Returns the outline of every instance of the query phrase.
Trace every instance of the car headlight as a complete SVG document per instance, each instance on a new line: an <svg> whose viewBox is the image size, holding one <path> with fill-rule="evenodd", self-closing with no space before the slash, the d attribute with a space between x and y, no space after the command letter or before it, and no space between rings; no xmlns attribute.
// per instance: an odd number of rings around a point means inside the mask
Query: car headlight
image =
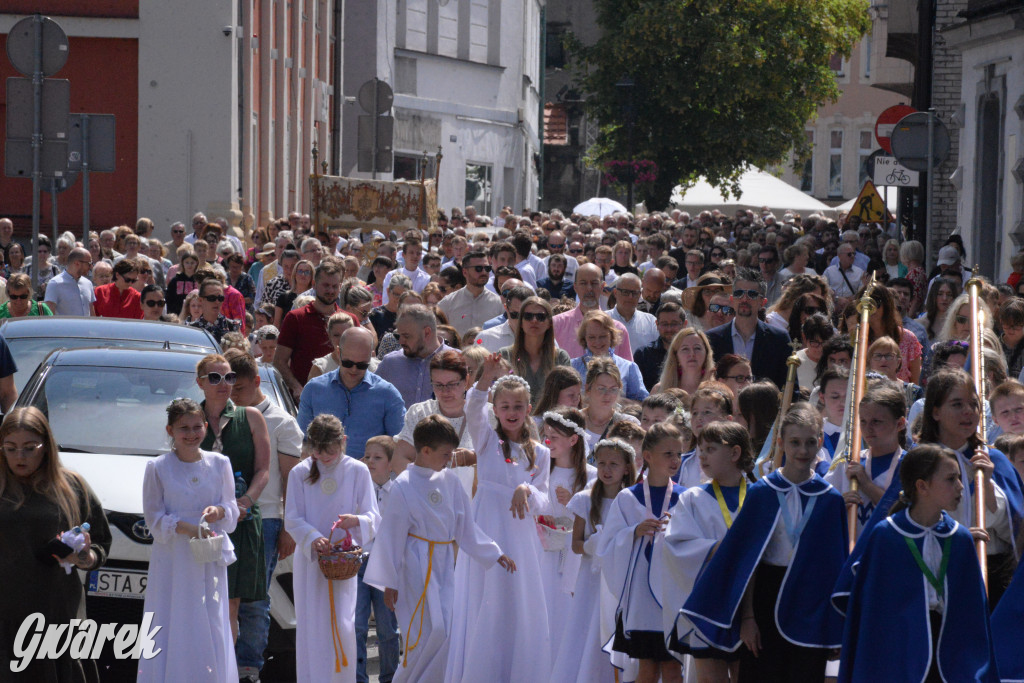
<svg viewBox="0 0 1024 683"><path fill-rule="evenodd" d="M127 537L138 543L149 545L154 542L143 515L109 511L106 514L109 523L117 528Z"/></svg>

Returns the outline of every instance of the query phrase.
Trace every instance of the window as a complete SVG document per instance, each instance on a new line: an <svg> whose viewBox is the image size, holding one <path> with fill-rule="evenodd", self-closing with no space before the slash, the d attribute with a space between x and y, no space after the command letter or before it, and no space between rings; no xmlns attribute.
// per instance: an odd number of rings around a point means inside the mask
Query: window
<svg viewBox="0 0 1024 683"><path fill-rule="evenodd" d="M830 57L829 66L837 78L845 77L847 64L845 58L840 54L834 54Z"/></svg>
<svg viewBox="0 0 1024 683"><path fill-rule="evenodd" d="M492 196L492 166L485 164L466 163L466 180L465 205L473 205L479 215L490 215L490 211Z"/></svg>
<svg viewBox="0 0 1024 683"><path fill-rule="evenodd" d="M564 41L566 34L566 26L563 24L556 24L552 23L547 25L547 34L545 38L545 46L546 50L545 61L546 68L563 68L567 60L564 45Z"/></svg>
<svg viewBox="0 0 1024 683"><path fill-rule="evenodd" d="M861 59L863 68L863 78L866 80L870 80L871 76L872 56L872 34L869 30L862 43L862 55Z"/></svg>
<svg viewBox="0 0 1024 683"><path fill-rule="evenodd" d="M829 158L829 176L828 197L843 197L842 179L843 145L843 130L831 130L830 135Z"/></svg>
<svg viewBox="0 0 1024 683"><path fill-rule="evenodd" d="M873 131L859 131L859 146L858 151L859 175L858 184L861 188L866 181L873 177L873 170L872 165L869 161L869 157L873 152L874 141L873 140Z"/></svg>
<svg viewBox="0 0 1024 683"><path fill-rule="evenodd" d="M436 157L428 156L425 174L423 172L421 163L424 158L423 155L419 155L399 153L395 153L394 158L394 176L395 180L403 179L411 181L423 179L423 175L428 179L433 178L435 174L434 167Z"/></svg>
<svg viewBox="0 0 1024 683"><path fill-rule="evenodd" d="M811 194L813 191L813 177L814 141L815 135L813 130L809 130L805 132L808 145L809 155L805 163L801 174L800 185L800 191Z"/></svg>

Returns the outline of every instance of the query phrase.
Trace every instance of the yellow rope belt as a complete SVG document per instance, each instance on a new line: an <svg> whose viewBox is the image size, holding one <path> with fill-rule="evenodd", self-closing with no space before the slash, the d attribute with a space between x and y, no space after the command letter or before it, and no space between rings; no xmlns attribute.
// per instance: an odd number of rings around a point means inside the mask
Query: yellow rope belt
<svg viewBox="0 0 1024 683"><path fill-rule="evenodd" d="M408 644L403 657L403 667L407 667L407 659L410 652L417 647L419 641L422 634L422 622L426 607L426 601L427 593L432 573L432 564L435 545L449 545L454 543L454 540L444 541L436 541L428 539L409 533L408 536L428 543L428 562L423 591L411 615L409 627L407 633L407 637L410 637L417 612L420 612L420 621L415 641Z"/></svg>
<svg viewBox="0 0 1024 683"><path fill-rule="evenodd" d="M329 593L332 637L336 660L335 665L335 671L340 672L342 666L347 667L348 666L337 624L333 587L334 581L328 579L329 589ZM340 659L340 665L338 655L339 649L341 654Z"/></svg>

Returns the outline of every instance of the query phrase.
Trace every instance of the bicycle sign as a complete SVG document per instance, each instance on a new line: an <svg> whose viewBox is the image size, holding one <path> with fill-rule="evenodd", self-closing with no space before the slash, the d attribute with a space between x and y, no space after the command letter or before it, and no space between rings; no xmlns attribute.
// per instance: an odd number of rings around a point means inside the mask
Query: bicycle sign
<svg viewBox="0 0 1024 683"><path fill-rule="evenodd" d="M876 186L914 187L919 187L920 174L902 165L893 156L877 156L873 171L873 181Z"/></svg>

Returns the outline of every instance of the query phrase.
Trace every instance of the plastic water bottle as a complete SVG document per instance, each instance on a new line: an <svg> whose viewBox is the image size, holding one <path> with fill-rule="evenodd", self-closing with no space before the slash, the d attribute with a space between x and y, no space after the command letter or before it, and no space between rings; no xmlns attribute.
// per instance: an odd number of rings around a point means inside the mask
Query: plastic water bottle
<svg viewBox="0 0 1024 683"><path fill-rule="evenodd" d="M90 527L89 523L84 523L80 526L76 526L69 530L62 533L60 540L65 544L73 549L74 553L79 553L86 547L85 538L85 533L89 531ZM66 574L70 574L74 566L70 561L61 561L60 563L65 570Z"/></svg>
<svg viewBox="0 0 1024 683"><path fill-rule="evenodd" d="M248 486L242 476L242 472L234 472L235 486L235 497L238 499L245 494L248 489ZM248 512L242 514L240 509L239 521L241 521L247 517L248 517Z"/></svg>

